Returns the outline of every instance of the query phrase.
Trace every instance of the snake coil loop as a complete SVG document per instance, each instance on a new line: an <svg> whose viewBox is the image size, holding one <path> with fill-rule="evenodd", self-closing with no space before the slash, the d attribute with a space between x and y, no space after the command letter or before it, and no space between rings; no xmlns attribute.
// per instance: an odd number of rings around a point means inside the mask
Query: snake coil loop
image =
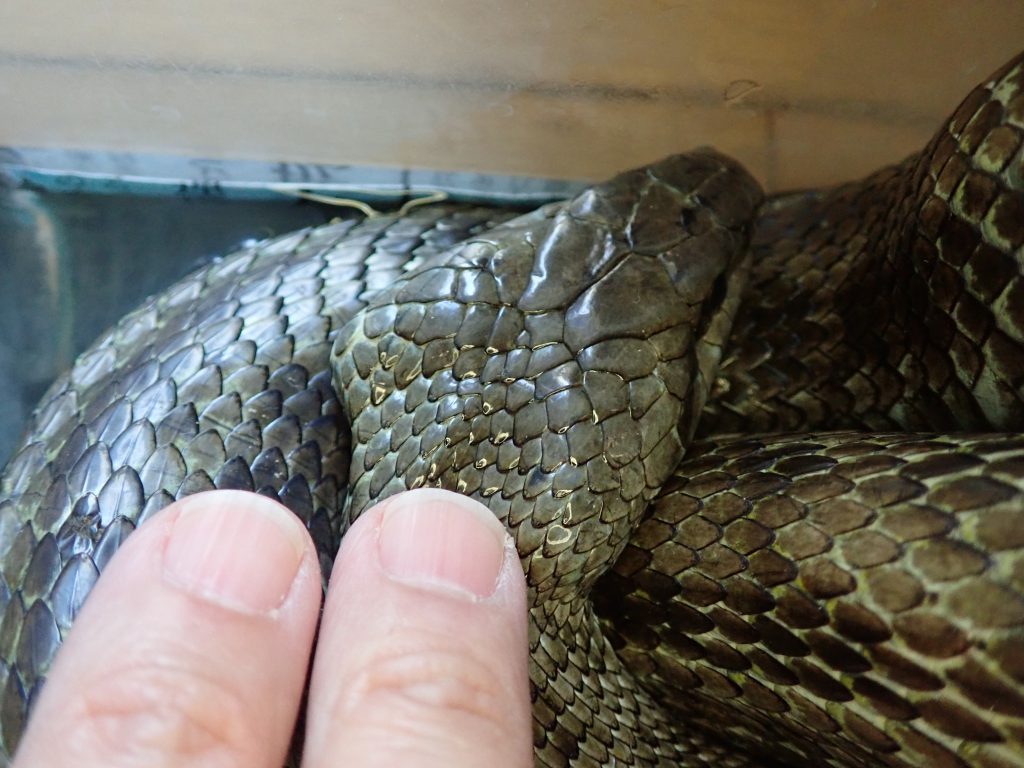
<svg viewBox="0 0 1024 768"><path fill-rule="evenodd" d="M44 396L15 456L0 477L0 764L10 757L63 637L110 556L135 527L179 496L215 488L251 489L278 498L306 523L327 569L349 522L377 498L427 483L472 495L489 506L514 536L531 588L531 666L537 763L550 766L1024 766L1024 274L1024 59L1021 55L972 92L922 152L891 168L837 188L767 198L741 165L707 149L666 159L530 213L443 203L360 219L356 216L256 244L212 264L144 303L98 340Z"/></svg>

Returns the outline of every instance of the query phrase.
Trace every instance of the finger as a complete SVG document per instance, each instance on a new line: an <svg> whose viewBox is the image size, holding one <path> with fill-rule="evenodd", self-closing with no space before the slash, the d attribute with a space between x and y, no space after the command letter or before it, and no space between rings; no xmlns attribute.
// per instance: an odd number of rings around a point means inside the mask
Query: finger
<svg viewBox="0 0 1024 768"><path fill-rule="evenodd" d="M188 497L168 507L130 537L111 561L82 610L56 660L15 759L17 768L208 766L220 768L281 768L289 742L304 684L321 595L320 573L314 548L299 519L278 503L254 494L220 490Z"/></svg>
<svg viewBox="0 0 1024 768"><path fill-rule="evenodd" d="M527 616L524 574L512 542L491 512L472 500L443 491L425 490L400 494L367 511L345 536L328 591L311 682L305 750L306 768L343 765L433 767L488 766L528 766L532 764L530 707L527 671Z"/></svg>

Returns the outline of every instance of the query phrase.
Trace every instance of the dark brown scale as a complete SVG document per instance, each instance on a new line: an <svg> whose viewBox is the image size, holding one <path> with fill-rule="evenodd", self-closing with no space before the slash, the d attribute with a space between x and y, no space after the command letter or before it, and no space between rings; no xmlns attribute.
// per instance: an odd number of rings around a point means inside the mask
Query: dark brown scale
<svg viewBox="0 0 1024 768"><path fill-rule="evenodd" d="M724 523L707 517L717 498L735 497L747 474L768 471L782 475L792 447L820 461L808 477L804 464L794 466L807 480L834 490L833 476L850 460L848 448L864 439L855 433L821 433L808 437L736 438L694 445L691 458L678 468L672 490L660 496L617 564L595 587L594 602L606 632L653 692L694 721L715 719L731 741L757 750L762 730L786 723L784 731L773 731L794 753L793 765L887 765L896 754L909 765L928 765L934 749L955 751L963 742L1005 745L1010 765L1021 764L1019 666L1001 646L1016 641L1024 618L1024 587L1014 575L1024 564L1020 548L992 551L977 540L990 519L1013 518L1019 526L1024 505L1024 472L1000 480L1002 492L949 518L950 496L915 483L888 499L883 517L946 521L941 525L903 522L893 531L879 530L874 513L865 513L858 485L818 502L811 493L791 515L760 514L780 497L760 495L746 499L747 514ZM984 435L924 435L902 443L902 451L918 455L934 490L950 484L987 481L991 458L972 446L994 439ZM757 542L757 550L734 560L749 566L723 579L724 591L688 589L695 571L706 576L705 557L721 560L719 541ZM828 702L841 702L849 720L845 729L820 722L826 732L806 741L799 734L809 712L831 712ZM729 605L733 582L740 579L763 590L766 601ZM688 683L683 669L703 680L709 669L728 669L736 689ZM906 465L879 466L866 477L880 487L902 483ZM892 720L911 724L914 736L901 738L886 725ZM681 638L698 638L703 652L682 651ZM649 588L667 574L679 587ZM770 570L759 570L753 564L766 556L776 562ZM643 628L644 644L631 641L634 623ZM665 562L689 564L682 569L663 567ZM886 439L875 437L876 448L885 451Z"/></svg>
<svg viewBox="0 0 1024 768"><path fill-rule="evenodd" d="M1024 385L1024 316L1021 253L1024 206L1019 148L1024 139L1024 124L1013 118L1013 84L1020 79L1021 64L1016 59L971 94L945 127L920 154L857 183L827 191L777 196L764 206L753 243L755 261L747 295L756 299L743 303L711 403L701 422L701 433L858 427L869 429L1021 429L1024 424L1021 392Z"/></svg>

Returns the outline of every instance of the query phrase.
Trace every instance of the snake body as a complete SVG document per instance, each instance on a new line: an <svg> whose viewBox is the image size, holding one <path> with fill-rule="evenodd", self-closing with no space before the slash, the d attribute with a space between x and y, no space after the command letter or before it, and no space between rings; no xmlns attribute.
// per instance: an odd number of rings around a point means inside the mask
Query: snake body
<svg viewBox="0 0 1024 768"><path fill-rule="evenodd" d="M459 491L487 503L513 534L530 584L535 753L538 765L875 766L1024 766L1024 392L1024 57L1018 57L973 91L924 150L901 164L839 188L768 198L740 165L708 149L666 159L530 213L462 205L430 205L399 215L349 219L270 240L225 257L143 304L94 344L46 394L0 484L0 756L10 758L60 642L109 558L137 525L179 496L214 488L252 489L281 500L306 522L327 569L348 524L376 499L426 483Z"/></svg>

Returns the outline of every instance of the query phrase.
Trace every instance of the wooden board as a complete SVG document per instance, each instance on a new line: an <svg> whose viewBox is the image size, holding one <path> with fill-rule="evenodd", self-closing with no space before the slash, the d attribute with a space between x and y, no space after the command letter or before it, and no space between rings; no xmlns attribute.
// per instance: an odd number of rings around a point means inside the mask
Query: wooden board
<svg viewBox="0 0 1024 768"><path fill-rule="evenodd" d="M972 85L1024 46L1024 4L1016 0L878 3L871 0L777 0L770 2L675 2L671 0L381 0L309 0L293 4L275 0L6 0L0 6L0 145L184 154L188 156L420 167L567 178L594 178L694 145L711 144L740 158L772 189L813 185L857 176L918 148Z"/></svg>

